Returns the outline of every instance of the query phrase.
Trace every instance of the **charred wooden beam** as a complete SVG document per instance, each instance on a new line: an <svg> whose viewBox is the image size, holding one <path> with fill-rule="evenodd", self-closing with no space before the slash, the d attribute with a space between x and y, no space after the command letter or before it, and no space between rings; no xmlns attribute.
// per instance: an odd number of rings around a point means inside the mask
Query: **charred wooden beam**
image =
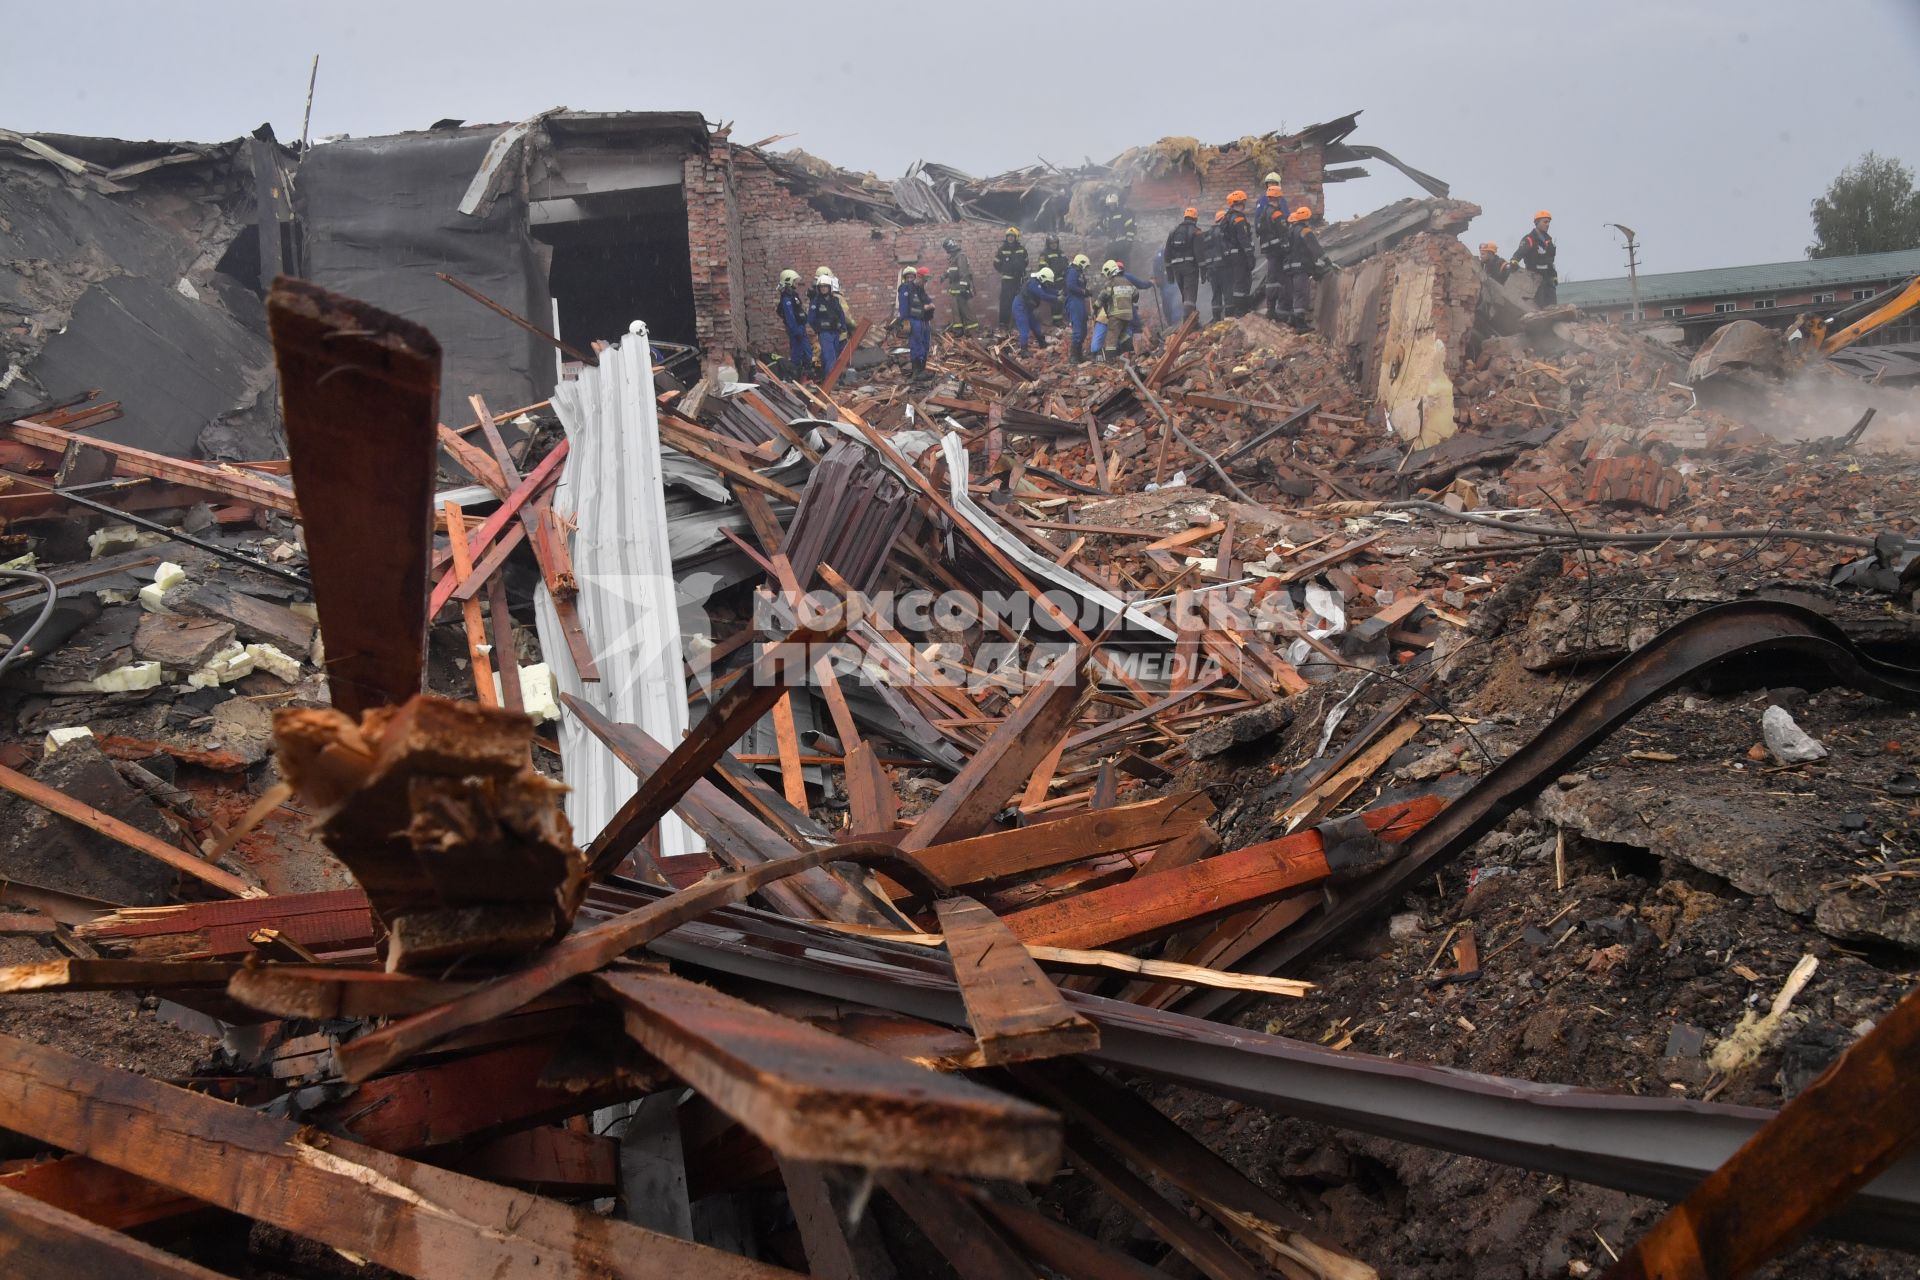
<svg viewBox="0 0 1920 1280"><path fill-rule="evenodd" d="M8 1273L18 1277L59 1276L69 1280L222 1280L216 1272L13 1190L0 1183L0 1259Z"/></svg>
<svg viewBox="0 0 1920 1280"><path fill-rule="evenodd" d="M312 516L303 526L310 573L326 646L328 682L333 705L351 716L375 706L401 703L421 689L426 641L426 579L436 470L440 348L430 333L409 321L306 282L282 277L269 294L268 307L294 482Z"/></svg>

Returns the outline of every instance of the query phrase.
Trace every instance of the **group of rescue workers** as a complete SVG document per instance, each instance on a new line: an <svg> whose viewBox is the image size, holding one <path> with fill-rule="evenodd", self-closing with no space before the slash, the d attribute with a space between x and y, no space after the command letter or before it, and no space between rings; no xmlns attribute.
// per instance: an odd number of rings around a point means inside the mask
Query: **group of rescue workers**
<svg viewBox="0 0 1920 1280"><path fill-rule="evenodd" d="M1154 259L1151 277L1142 279L1126 266L1136 255L1136 223L1116 190L1104 193L1093 237L1106 248L1097 278L1087 252L1067 257L1058 235L1047 235L1036 267L1017 227L1008 227L992 263L999 278L997 331L1014 330L1022 353L1029 350L1047 324L1068 326L1071 360L1106 359L1131 351L1152 299L1166 324L1197 312L1200 282L1209 285L1212 321L1251 313L1257 297L1266 316L1304 332L1309 326L1312 284L1333 268L1312 228L1313 214L1307 204L1288 206L1278 172L1266 174L1264 192L1248 211L1246 192L1235 189L1207 227L1200 226L1197 208L1187 207ZM778 309L789 343L789 363L799 373L814 369L812 342L818 338L820 374L832 370L855 329L837 278L829 267L821 266L804 294L797 270L782 271ZM1511 260L1501 260L1495 243L1481 245L1481 263L1500 281L1519 268L1534 274L1537 306L1554 305L1557 282L1549 212L1541 210ZM928 291L931 269L911 266L900 270L894 325L905 329L914 378L926 379L934 310ZM950 331L963 337L976 333L973 268L959 241L949 238L941 245L949 261L944 278L951 309ZM1254 269L1257 256L1265 268L1256 291Z"/></svg>

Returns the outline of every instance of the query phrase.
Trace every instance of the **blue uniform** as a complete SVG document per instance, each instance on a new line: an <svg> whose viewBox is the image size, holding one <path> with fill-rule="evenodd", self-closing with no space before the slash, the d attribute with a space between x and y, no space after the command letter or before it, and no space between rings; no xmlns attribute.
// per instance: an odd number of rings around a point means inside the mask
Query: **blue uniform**
<svg viewBox="0 0 1920 1280"><path fill-rule="evenodd" d="M816 286L812 291L808 306L808 321L819 338L821 366L823 377L838 362L843 335L851 330L842 299L830 289Z"/></svg>
<svg viewBox="0 0 1920 1280"><path fill-rule="evenodd" d="M1059 306L1063 301L1059 291L1048 287L1035 276L1029 276L1020 291L1013 299L1012 308L1019 339L1019 347L1023 352L1028 350L1030 341L1037 327L1034 317L1034 308L1043 303Z"/></svg>
<svg viewBox="0 0 1920 1280"><path fill-rule="evenodd" d="M917 370L927 360L930 349L930 326L927 314L932 308L923 286L916 281L900 283L897 292L898 315L907 322L910 359Z"/></svg>
<svg viewBox="0 0 1920 1280"><path fill-rule="evenodd" d="M1069 266L1064 280L1065 309L1070 329L1072 348L1075 353L1083 352L1088 327L1089 295L1085 282L1085 269L1076 264Z"/></svg>
<svg viewBox="0 0 1920 1280"><path fill-rule="evenodd" d="M803 372L811 367L813 356L808 324L807 306L797 286L786 286L781 289L778 309L789 343L789 359L797 371Z"/></svg>

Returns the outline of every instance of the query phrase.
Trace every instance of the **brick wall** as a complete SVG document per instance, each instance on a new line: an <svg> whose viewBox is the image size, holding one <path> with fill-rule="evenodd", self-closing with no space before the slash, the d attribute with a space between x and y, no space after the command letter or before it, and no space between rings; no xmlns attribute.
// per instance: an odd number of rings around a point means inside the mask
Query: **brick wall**
<svg viewBox="0 0 1920 1280"><path fill-rule="evenodd" d="M784 340L775 311L779 271L791 267L809 281L818 265L828 265L837 273L855 320L870 319L876 329L892 317L900 268L927 265L933 273L928 290L936 305L936 326L950 320L943 276L947 260L940 243L950 237L961 241L975 269L975 317L990 325L997 314L998 280L991 263L1005 230L1002 224L975 222L912 224L888 230L857 221L830 222L785 188L758 157L747 151L731 151L729 192L716 198L731 201L731 224L738 236L737 274L709 267L709 281L702 285L702 245L717 241L717 231L696 229L708 219L695 209L696 199L715 199L704 183L696 189L696 166L716 170L730 149L716 139L712 158L689 158L687 186L702 345L711 355L721 337L704 312L726 295L726 304L745 315L733 321L748 347L757 352L784 350ZM1136 219L1142 260L1128 265L1144 275L1167 234L1188 204L1200 209L1204 225L1234 188L1257 198L1263 173L1250 157L1216 164L1204 181L1190 170L1134 183L1129 202ZM1306 203L1319 215L1324 208L1320 177L1322 161L1318 148L1287 154L1280 169L1289 203ZM1084 251L1098 263L1103 246L1091 237L1067 230L1060 238L1068 256ZM1035 266L1044 244L1044 233L1030 233L1025 238Z"/></svg>
<svg viewBox="0 0 1920 1280"><path fill-rule="evenodd" d="M689 253L695 308L696 340L709 363L729 360L746 339L743 290L737 277L737 266L743 261L738 200L729 177L730 151L723 140L715 139L709 153L691 152L684 161L684 192L688 213Z"/></svg>

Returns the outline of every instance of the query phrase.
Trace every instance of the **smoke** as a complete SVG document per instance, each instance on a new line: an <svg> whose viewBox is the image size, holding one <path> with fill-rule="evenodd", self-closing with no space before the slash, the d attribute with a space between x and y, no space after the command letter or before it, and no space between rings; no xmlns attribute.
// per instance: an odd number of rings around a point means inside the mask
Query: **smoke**
<svg viewBox="0 0 1920 1280"><path fill-rule="evenodd" d="M1782 440L1804 441L1846 434L1870 408L1877 412L1858 443L1861 451L1920 451L1920 388L1878 386L1833 370L1815 367L1802 371L1768 390L1763 396L1731 412L1732 416Z"/></svg>

